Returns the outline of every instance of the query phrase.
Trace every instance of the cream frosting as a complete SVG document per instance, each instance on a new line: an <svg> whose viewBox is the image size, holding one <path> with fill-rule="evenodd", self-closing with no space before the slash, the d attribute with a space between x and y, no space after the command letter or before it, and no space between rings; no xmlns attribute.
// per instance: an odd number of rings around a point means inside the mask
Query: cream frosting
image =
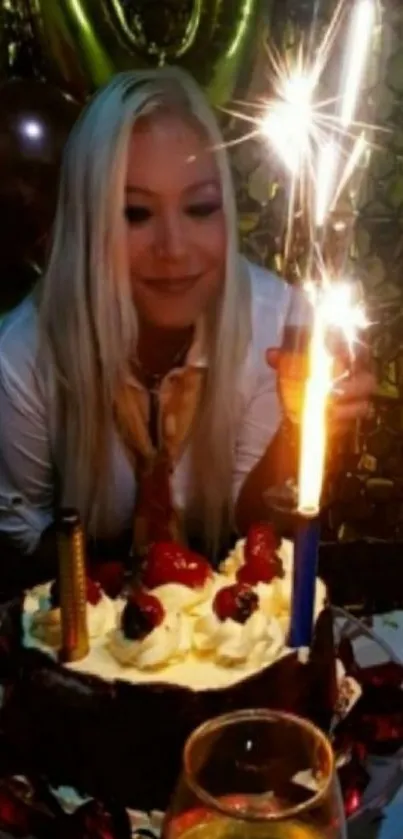
<svg viewBox="0 0 403 839"><path fill-rule="evenodd" d="M197 612L201 605L207 602L212 595L214 590L214 583L213 578L209 578L203 587L193 588L177 583L171 583L159 586L152 590L152 594L159 599L167 613L175 611L189 613Z"/></svg>
<svg viewBox="0 0 403 839"><path fill-rule="evenodd" d="M196 619L193 629L193 645L196 651L203 654L208 653L218 665L229 667L246 663L250 666L262 666L272 663L285 645L284 634L278 621L274 618L268 620L264 613L258 608L248 619L245 623L241 624L231 619L220 621L211 609L210 614Z"/></svg>
<svg viewBox="0 0 403 839"><path fill-rule="evenodd" d="M230 618L220 622L213 609L214 596L218 590L235 582L237 569L244 563L244 540L239 540L231 553L203 588L193 589L174 583L161 586L150 592L162 602L165 613L162 623L141 640L129 640L123 634L120 627L120 616L125 604L121 599L114 603L104 596L98 607L88 606L89 632L92 644L89 653L83 660L66 665L72 670L99 676L107 681L121 679L134 683L169 683L195 690L222 689L238 682L291 652L285 644L289 626L292 585L292 544L283 541L278 552L284 566L284 578L275 578L270 584L260 583L254 587L259 599L258 607L242 625ZM37 589L26 596L24 621L26 646L45 646L37 634L39 599ZM316 587L315 618L325 603L326 589L319 579ZM39 621L50 620L51 611L44 609L42 600L42 617ZM112 610L98 609L105 601L112 606ZM92 610L98 610L96 622ZM47 651L56 644L48 644Z"/></svg>
<svg viewBox="0 0 403 839"><path fill-rule="evenodd" d="M42 644L53 649L59 649L61 645L61 608L52 608L50 596L51 583L35 588L26 595L24 605L24 612L30 624L30 633ZM89 639L93 640L99 637L104 638L116 625L118 617L116 604L102 592L100 601L95 605L87 602L87 622Z"/></svg>
<svg viewBox="0 0 403 839"><path fill-rule="evenodd" d="M191 633L186 617L172 612L165 615L163 622L141 640L135 640L127 639L120 628L112 630L107 640L107 646L111 653L123 667L136 667L142 670L154 669L184 656L189 651L191 643Z"/></svg>
<svg viewBox="0 0 403 839"><path fill-rule="evenodd" d="M236 582L236 572L244 561L244 540L239 540L230 556L223 564L224 572L214 573L204 587L193 589L177 583L166 584L152 589L152 595L160 600L165 610L164 622L142 640L127 640L120 629L112 633L108 641L108 649L121 665L147 670L158 667L166 669L188 655L191 649L194 660L209 657L213 663L227 669L234 667L258 668L274 661L281 650L285 648L289 619L289 601L291 590L291 579L288 586L281 585L284 581L277 578L270 584L258 584L254 588L259 598L258 609L242 624L230 619L220 621L213 610L213 599L218 590Z"/></svg>

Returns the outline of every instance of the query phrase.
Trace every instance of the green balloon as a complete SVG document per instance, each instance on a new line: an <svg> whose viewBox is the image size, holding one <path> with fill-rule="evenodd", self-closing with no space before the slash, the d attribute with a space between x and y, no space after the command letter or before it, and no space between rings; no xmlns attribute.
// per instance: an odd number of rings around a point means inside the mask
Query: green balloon
<svg viewBox="0 0 403 839"><path fill-rule="evenodd" d="M61 83L76 94L85 95L95 88L107 82L114 73L124 70L161 64L181 64L189 70L204 88L213 104L219 105L229 100L240 83L246 81L253 58L261 0L187 0L168 3L163 0L144 0L144 15L136 3L136 12L117 0L28 0L39 39L48 62Z"/></svg>

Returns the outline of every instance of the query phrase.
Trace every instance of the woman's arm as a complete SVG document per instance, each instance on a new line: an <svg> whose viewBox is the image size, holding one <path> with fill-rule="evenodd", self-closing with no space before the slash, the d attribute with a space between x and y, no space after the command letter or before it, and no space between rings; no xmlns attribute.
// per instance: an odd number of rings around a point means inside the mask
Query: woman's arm
<svg viewBox="0 0 403 839"><path fill-rule="evenodd" d="M44 398L35 376L34 359L27 356L27 348L18 346L16 340L9 346L2 341L0 345L0 534L22 554L30 554L38 547L42 534L53 521L54 493L54 472L50 452L47 411Z"/></svg>
<svg viewBox="0 0 403 839"><path fill-rule="evenodd" d="M26 305L6 320L0 335L0 597L53 578L57 570L57 535L54 521L56 492L54 464L52 460L48 429L49 421L49 407L35 367L36 354L32 312ZM89 541L87 546L89 564L112 560L121 560L127 558L131 542L131 533L122 533L113 538Z"/></svg>

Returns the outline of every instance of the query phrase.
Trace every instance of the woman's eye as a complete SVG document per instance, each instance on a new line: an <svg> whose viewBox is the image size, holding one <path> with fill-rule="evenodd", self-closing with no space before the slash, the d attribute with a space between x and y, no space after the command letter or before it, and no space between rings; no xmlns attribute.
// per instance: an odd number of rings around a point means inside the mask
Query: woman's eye
<svg viewBox="0 0 403 839"><path fill-rule="evenodd" d="M216 202L206 202L189 205L187 209L188 214L195 217L201 217L199 218L207 217L217 212L221 209L221 202L214 201Z"/></svg>
<svg viewBox="0 0 403 839"><path fill-rule="evenodd" d="M125 218L130 225L142 224L151 218L151 211L147 207L135 206L126 206L124 212Z"/></svg>

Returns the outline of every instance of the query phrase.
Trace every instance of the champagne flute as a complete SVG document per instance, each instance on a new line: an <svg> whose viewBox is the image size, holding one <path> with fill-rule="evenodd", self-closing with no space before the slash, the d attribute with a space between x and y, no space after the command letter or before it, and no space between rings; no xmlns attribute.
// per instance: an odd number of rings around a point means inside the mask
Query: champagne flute
<svg viewBox="0 0 403 839"><path fill-rule="evenodd" d="M282 345L277 364L278 384L280 398L285 415L292 423L299 424L301 417L306 377L308 372L308 354L311 337L312 317L312 305L302 288L295 286L290 289L289 300L284 328Z"/></svg>
<svg viewBox="0 0 403 839"><path fill-rule="evenodd" d="M308 372L308 362L313 314L312 304L304 291L299 287L294 287L290 290L288 307L284 325L283 342L276 366L278 375L278 385L281 402L286 416L294 423L300 423L302 410L306 377ZM332 395L337 397L339 384L353 372L362 369L368 369L368 349L357 340L352 347L347 335L357 333L361 327L353 325L351 312L356 311L355 318L359 324L358 308L361 298L356 284L351 290L351 303L344 302L346 325L342 321L342 310L337 308L337 298L333 317L328 303L328 323L326 337L327 348L333 358L333 368L334 386ZM334 324L330 321L334 316ZM338 288L335 282L334 289Z"/></svg>
<svg viewBox="0 0 403 839"><path fill-rule="evenodd" d="M163 826L163 839L342 839L346 838L343 805L336 775L332 747L323 733L310 722L290 714L265 710L244 710L217 717L202 725L191 734L185 746L183 758L183 770Z"/></svg>

